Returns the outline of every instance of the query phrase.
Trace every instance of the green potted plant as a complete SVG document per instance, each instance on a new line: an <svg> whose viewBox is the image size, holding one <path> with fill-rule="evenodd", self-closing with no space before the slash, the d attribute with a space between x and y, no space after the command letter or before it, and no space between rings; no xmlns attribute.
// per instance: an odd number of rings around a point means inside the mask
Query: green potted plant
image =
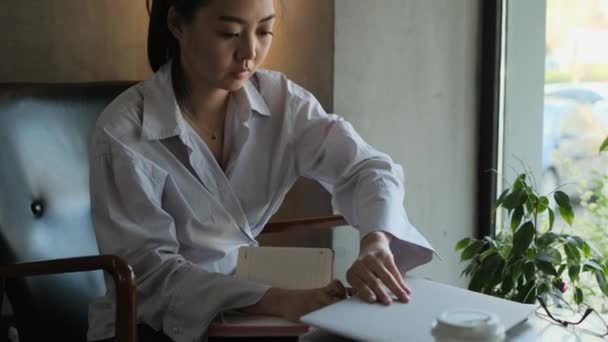
<svg viewBox="0 0 608 342"><path fill-rule="evenodd" d="M571 226L574 220L574 212L568 195L562 191L554 191L552 195L556 206L550 206L549 197L540 195L536 191L529 183L526 174L520 174L509 189L505 190L497 200L495 212L502 209L507 216L507 227L503 227L498 234L481 239L467 238L463 239L456 244L456 250L461 251L461 260L470 262L461 274L470 278L468 288L475 291L523 303L534 303L538 295L556 291L565 292L571 287L575 303L583 302L583 290L578 286L580 276L584 273L593 274L603 294L608 296L608 287L606 280L608 273L608 266L598 251L581 237L554 230L556 211ZM601 147L608 150L608 139ZM569 275L569 284L565 282L565 274Z"/></svg>

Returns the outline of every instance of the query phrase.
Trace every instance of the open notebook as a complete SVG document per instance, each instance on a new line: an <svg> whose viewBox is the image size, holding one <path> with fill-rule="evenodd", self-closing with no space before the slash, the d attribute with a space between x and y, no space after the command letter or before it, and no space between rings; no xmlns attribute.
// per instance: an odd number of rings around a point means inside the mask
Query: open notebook
<svg viewBox="0 0 608 342"><path fill-rule="evenodd" d="M239 251L239 255L235 277L286 289L305 289L322 287L328 284L332 278L333 252L326 248L278 247L242 247ZM310 328L305 324L292 322L278 317L245 315L234 312L222 313L210 326L208 332L209 336L241 337L246 336L297 336L308 332Z"/></svg>

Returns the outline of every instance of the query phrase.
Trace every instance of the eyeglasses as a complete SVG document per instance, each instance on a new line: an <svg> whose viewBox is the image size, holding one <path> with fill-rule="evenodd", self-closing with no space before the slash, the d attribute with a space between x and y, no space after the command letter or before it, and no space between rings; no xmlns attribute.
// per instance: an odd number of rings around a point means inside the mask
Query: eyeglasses
<svg viewBox="0 0 608 342"><path fill-rule="evenodd" d="M608 337L608 325L599 312L585 304L580 304L576 306L570 305L557 294L546 294L536 297L541 305L535 312L539 316L557 323L565 327L570 326L576 326L577 329L590 334L601 337Z"/></svg>

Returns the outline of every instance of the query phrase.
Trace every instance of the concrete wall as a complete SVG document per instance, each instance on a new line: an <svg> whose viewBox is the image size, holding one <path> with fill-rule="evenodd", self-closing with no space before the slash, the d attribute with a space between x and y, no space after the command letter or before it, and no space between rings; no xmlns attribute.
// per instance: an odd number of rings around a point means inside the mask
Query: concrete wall
<svg viewBox="0 0 608 342"><path fill-rule="evenodd" d="M455 284L464 284L458 276L464 265L460 265L453 246L457 240L474 234L476 171L476 108L478 52L478 0L385 0L379 1L357 0L336 0L334 102L335 111L346 117L373 146L388 153L405 168L406 194L405 205L411 220L430 241L443 258L443 262L435 261L414 272L437 280Z"/></svg>

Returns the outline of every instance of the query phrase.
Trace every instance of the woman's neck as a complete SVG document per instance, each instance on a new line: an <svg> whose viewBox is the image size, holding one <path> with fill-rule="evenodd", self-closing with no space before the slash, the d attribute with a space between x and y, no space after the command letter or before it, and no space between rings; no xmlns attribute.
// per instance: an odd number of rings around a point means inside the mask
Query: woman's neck
<svg viewBox="0 0 608 342"><path fill-rule="evenodd" d="M191 73L186 70L181 70L179 79L181 90L181 98L182 104L187 106L192 119L198 122L203 121L207 122L212 125L222 122L223 123L229 92L223 89L209 87L201 82L190 77Z"/></svg>
<svg viewBox="0 0 608 342"><path fill-rule="evenodd" d="M200 121L216 122L225 115L226 106L229 92L222 89L212 89L199 84L187 82L186 85L190 103L192 107L194 119Z"/></svg>

